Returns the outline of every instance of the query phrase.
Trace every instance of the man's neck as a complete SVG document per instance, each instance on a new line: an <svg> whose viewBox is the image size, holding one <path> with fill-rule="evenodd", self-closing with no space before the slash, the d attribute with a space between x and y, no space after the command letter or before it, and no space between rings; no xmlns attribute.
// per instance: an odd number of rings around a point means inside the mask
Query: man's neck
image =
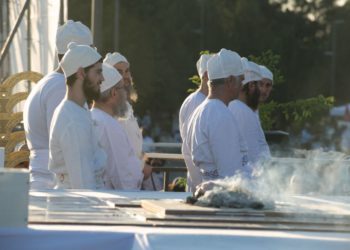
<svg viewBox="0 0 350 250"><path fill-rule="evenodd" d="M221 100L227 107L228 105L231 100L228 100L228 99L225 94L225 92L224 94L221 90L218 90L214 91L210 91L209 90L208 99L216 99Z"/></svg>
<svg viewBox="0 0 350 250"><path fill-rule="evenodd" d="M206 83L202 81L200 87L199 86L198 91L205 95L206 96L208 96L208 88L207 83Z"/></svg>
<svg viewBox="0 0 350 250"><path fill-rule="evenodd" d="M71 101L75 102L77 104L83 108L86 102L86 98L83 92L83 91L77 82L76 81L73 85L73 87L67 87L67 91L66 98Z"/></svg>

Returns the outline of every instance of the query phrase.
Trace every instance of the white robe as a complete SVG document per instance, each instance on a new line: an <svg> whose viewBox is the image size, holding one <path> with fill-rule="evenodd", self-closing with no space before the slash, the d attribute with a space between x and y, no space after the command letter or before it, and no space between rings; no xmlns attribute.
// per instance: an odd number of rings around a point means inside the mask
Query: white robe
<svg viewBox="0 0 350 250"><path fill-rule="evenodd" d="M221 101L217 99L207 99L196 109L190 121L187 133L186 142L191 150L192 158L194 165L199 168L202 176L202 181L206 181L218 179L234 175L239 172L250 175L250 170L247 165L247 158L246 145L239 131L238 125L233 116L225 104ZM197 185L201 183L194 183Z"/></svg>
<svg viewBox="0 0 350 250"><path fill-rule="evenodd" d="M265 159L271 157L269 147L266 141L265 136L263 131L259 120L259 116L248 106L243 102L239 100L235 100L229 103L229 108L236 120L247 144L248 152L248 161L254 165L256 163L261 159Z"/></svg>
<svg viewBox="0 0 350 250"><path fill-rule="evenodd" d="M201 183L201 176L199 168L195 167L193 163L190 150L185 142L186 136L187 127L191 117L195 110L207 97L200 91L196 91L188 96L184 101L180 109L179 116L179 123L180 133L182 140L182 152L187 169L188 169L187 174L187 191L191 192L195 191L195 183Z"/></svg>
<svg viewBox="0 0 350 250"><path fill-rule="evenodd" d="M132 106L128 103L129 108L127 116L124 120L124 118L117 119L122 126L126 132L127 136L128 134L129 141L135 152L137 156L141 159L142 157L142 148L143 140L141 131L136 118L135 119L134 114Z"/></svg>
<svg viewBox="0 0 350 250"><path fill-rule="evenodd" d="M52 72L39 81L33 89L26 100L23 112L24 127L26 135L27 144L30 151L30 164L29 162L31 188L53 188L54 184L54 175L48 170L49 154L49 134L52 117L55 109L64 98L66 91L65 79L63 74L56 72Z"/></svg>
<svg viewBox="0 0 350 250"><path fill-rule="evenodd" d="M98 189L104 187L103 180L103 173L107 157L105 153L98 144L94 123L92 119L89 111L70 100L64 99L56 109L53 117L50 132L50 140L49 169L56 174L59 188L90 189Z"/></svg>
<svg viewBox="0 0 350 250"><path fill-rule="evenodd" d="M123 128L116 119L107 113L97 108L93 108L91 111L92 119L97 123L97 133L100 144L107 154L107 161L106 170L104 176L105 187L109 189L134 190L140 190L143 177L141 160L137 157L130 143L127 135Z"/></svg>

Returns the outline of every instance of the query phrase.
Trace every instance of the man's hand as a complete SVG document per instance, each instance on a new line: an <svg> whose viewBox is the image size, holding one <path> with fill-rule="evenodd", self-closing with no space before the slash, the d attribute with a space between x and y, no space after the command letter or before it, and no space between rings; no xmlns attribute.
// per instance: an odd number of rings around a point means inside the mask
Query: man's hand
<svg viewBox="0 0 350 250"><path fill-rule="evenodd" d="M143 170L144 178L144 179L148 179L151 175L152 171L152 167L149 165L145 163Z"/></svg>

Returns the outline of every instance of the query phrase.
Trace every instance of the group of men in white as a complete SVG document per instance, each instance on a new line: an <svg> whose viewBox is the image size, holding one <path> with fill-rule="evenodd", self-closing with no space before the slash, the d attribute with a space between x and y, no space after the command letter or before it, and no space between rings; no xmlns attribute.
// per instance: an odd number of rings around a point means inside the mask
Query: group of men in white
<svg viewBox="0 0 350 250"><path fill-rule="evenodd" d="M58 68L41 79L32 90L25 104L23 114L27 143L30 153L30 176L31 188L38 189L62 188L140 190L143 184L147 186L153 169L142 157L142 136L131 106L132 80L129 61L119 53L108 53L104 59L93 46L92 33L83 23L69 20L57 29L56 44L59 63ZM212 55L202 55L196 64L201 81L199 89L186 98L180 109L180 132L183 140L182 151L188 172L187 181L188 191L194 191L196 186L204 182L227 177L240 173L250 176L255 163L263 158L270 157L270 151L260 124L258 109L259 104L267 99L271 91L273 79L272 73L266 68L239 56L236 52L223 49Z"/></svg>
<svg viewBox="0 0 350 250"><path fill-rule="evenodd" d="M130 72L130 65L127 59L119 53L108 53L104 59L93 46L93 40L91 32L84 24L70 20L58 28L56 36L56 45L59 63L59 67L41 79L32 90L25 104L23 115L24 125L28 147L30 151L30 178L31 188L38 189L65 188L88 189L116 189L139 190L144 180L148 179L153 169L142 160L142 138L140 129L134 116L130 99L132 87L132 78Z"/></svg>
<svg viewBox="0 0 350 250"><path fill-rule="evenodd" d="M269 96L272 89L273 75L271 71L264 66L250 61L233 51L222 49L217 53L211 55L203 54L197 62L197 68L201 81L199 88L185 99L180 109L179 119L180 133L183 141L182 150L187 169L187 190L194 192L199 184L233 176L238 174L251 179L254 169L260 161L272 157L261 126L258 109L260 103L265 102Z"/></svg>

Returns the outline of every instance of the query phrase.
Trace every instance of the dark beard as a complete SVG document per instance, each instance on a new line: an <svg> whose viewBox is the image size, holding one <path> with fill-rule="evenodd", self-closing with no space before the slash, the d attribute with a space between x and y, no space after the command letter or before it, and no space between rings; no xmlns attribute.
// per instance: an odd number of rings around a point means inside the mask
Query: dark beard
<svg viewBox="0 0 350 250"><path fill-rule="evenodd" d="M97 100L99 98L100 94L100 90L96 91L93 87L93 85L89 79L85 78L83 82L83 90L87 103L91 103L93 100Z"/></svg>
<svg viewBox="0 0 350 250"><path fill-rule="evenodd" d="M260 96L260 92L257 86L256 86L255 90L252 94L248 93L247 94L247 104L250 108L254 110L254 111L257 110L259 103Z"/></svg>

